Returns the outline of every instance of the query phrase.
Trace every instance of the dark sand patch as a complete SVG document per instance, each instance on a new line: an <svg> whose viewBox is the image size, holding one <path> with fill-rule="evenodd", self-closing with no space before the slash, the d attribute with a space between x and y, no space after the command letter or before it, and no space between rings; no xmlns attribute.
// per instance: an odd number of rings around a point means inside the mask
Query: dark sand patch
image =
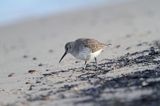
<svg viewBox="0 0 160 106"><path fill-rule="evenodd" d="M98 106L107 106L105 105L114 106L136 106L134 105L141 106L157 106L160 102L160 65L160 51L158 47L154 42L150 48L142 51L138 51L133 53L128 53L122 56L118 57L114 59L106 59L102 60L102 62L98 64L98 70L93 63L89 64L85 70L82 69L82 67L69 69L68 70L46 71L39 77L35 77L35 83L30 84L28 91L23 97L29 102L42 101L47 101L56 100L60 101L67 100L71 100L70 102L74 105L83 105L92 104ZM116 76L112 77L106 76L110 73L119 73L118 71L124 68L129 68L132 67L137 67L135 72L122 73ZM51 77L53 80L61 75L66 73L71 73L71 75L65 80L58 81L50 84L47 79ZM137 69L141 66L141 70ZM73 74L77 72L79 74ZM82 99L86 97L88 99ZM83 86L86 84L88 86Z"/></svg>

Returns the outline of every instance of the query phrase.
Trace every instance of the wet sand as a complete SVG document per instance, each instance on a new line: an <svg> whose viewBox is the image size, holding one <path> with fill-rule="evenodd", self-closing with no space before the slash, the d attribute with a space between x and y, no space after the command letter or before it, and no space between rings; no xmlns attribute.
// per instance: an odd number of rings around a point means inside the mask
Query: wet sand
<svg viewBox="0 0 160 106"><path fill-rule="evenodd" d="M159 24L160 15L159 8L160 0L136 0L120 4L109 6L104 4L102 7L92 8L54 15L37 19L34 18L8 26L2 27L0 29L0 75L0 105L5 106L51 106L55 105L82 106L80 105L89 106L95 105L98 106L136 106L157 106L160 102L160 83L159 85L160 77L160 34L159 36L160 28L160 22ZM95 68L95 63L91 61L86 70L82 70L84 62L76 60L75 58L68 54L60 64L58 62L64 51L64 46L66 42L74 40L78 38L85 38L94 38L105 43L111 43L112 45L107 48L98 58L98 69Z"/></svg>

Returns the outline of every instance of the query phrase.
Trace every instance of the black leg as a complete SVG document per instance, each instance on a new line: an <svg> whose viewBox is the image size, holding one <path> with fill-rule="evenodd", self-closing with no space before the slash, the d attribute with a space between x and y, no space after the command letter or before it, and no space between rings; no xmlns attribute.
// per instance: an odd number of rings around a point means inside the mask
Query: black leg
<svg viewBox="0 0 160 106"><path fill-rule="evenodd" d="M97 58L95 56L94 60L95 58L95 62L97 66Z"/></svg>
<svg viewBox="0 0 160 106"><path fill-rule="evenodd" d="M85 65L87 65L87 61L85 61Z"/></svg>
<svg viewBox="0 0 160 106"><path fill-rule="evenodd" d="M96 67L98 67L97 58L95 56L94 60L95 58Z"/></svg>
<svg viewBox="0 0 160 106"><path fill-rule="evenodd" d="M84 69L86 69L87 65L87 60L86 60L84 65Z"/></svg>

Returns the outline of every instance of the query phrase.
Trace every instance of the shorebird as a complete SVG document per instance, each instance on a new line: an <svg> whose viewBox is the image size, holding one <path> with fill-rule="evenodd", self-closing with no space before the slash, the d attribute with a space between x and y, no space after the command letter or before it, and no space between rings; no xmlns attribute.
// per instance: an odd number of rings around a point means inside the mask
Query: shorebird
<svg viewBox="0 0 160 106"><path fill-rule="evenodd" d="M107 45L98 41L94 39L85 38L81 38L74 41L70 42L69 42L65 44L65 52L59 61L59 64L66 55L68 53L72 54L75 58L82 60L86 61L85 62L85 67L83 68L86 68L87 62L90 60L94 59L96 63L97 66L97 58L96 58L103 50Z"/></svg>

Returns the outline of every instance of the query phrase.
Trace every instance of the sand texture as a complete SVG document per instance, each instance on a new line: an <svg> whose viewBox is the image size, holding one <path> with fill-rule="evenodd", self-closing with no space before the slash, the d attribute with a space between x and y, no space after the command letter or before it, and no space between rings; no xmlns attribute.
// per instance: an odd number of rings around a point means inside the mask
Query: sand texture
<svg viewBox="0 0 160 106"><path fill-rule="evenodd" d="M160 104L160 21L160 10L160 0L135 0L125 3L109 6L104 4L103 6L94 8L86 8L82 10L77 10L70 12L62 13L41 18L32 18L28 20L11 25L2 27L0 29L0 102L0 106L83 106L156 106ZM102 54L98 58L98 69L95 68L95 63L91 61L85 70L82 69L84 62L76 59L72 55L67 55L60 64L58 62L64 52L64 46L66 42L77 39L78 38L94 38L107 44L111 43L112 45L106 48Z"/></svg>

